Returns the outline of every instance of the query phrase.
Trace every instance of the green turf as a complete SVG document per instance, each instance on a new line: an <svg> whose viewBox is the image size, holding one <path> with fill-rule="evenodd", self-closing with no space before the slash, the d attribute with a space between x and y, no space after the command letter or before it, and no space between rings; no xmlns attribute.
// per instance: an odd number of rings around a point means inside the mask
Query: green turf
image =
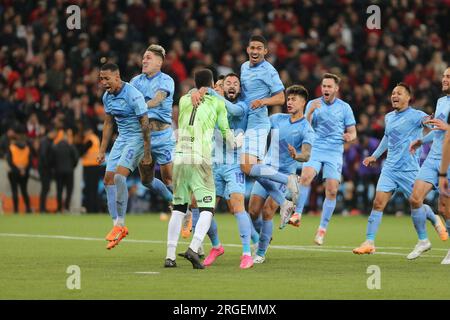
<svg viewBox="0 0 450 320"><path fill-rule="evenodd" d="M350 250L364 239L367 217L333 217L324 247L313 246L312 239L320 218L305 216L299 229L288 226L282 231L278 230L278 216L275 220L273 240L265 263L246 270L239 270L240 247L236 220L230 215L221 214L216 216L221 240L225 245L225 254L217 260L216 264L204 270L193 270L191 264L182 258L178 258L178 268L166 269L162 268L166 248L167 222L160 221L158 215L128 215L127 222L130 232L129 240L155 240L147 243L124 241L111 251L105 250L106 240L80 240L15 236L7 234L58 235L102 239L111 227L111 220L105 215L63 216L52 215L36 216L0 216L0 299L449 299L448 278L450 267L439 264L447 251L448 244L441 242L430 225L428 231L434 249L415 261L407 261L405 256L416 243L416 236L409 217L384 217L377 240L379 254L368 256L355 256ZM71 265L78 265L81 269L81 290L70 290L66 288L67 268ZM369 275L366 270L372 264L381 268L381 290L369 290L366 285ZM187 249L187 242L180 238L179 253ZM155 274L136 274L136 272L155 272Z"/></svg>

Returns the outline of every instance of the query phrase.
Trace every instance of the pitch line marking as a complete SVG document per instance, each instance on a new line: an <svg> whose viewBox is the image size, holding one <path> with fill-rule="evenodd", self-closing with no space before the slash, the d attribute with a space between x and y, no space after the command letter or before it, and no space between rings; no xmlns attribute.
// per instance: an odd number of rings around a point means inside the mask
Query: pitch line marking
<svg viewBox="0 0 450 320"><path fill-rule="evenodd" d="M338 246L331 246L319 248L316 246L307 246L285 245L271 245L271 249L290 250L307 251L335 253L353 253L349 250L339 250L340 247L342 249L347 248L352 248L354 247ZM78 240L87 241L106 241L102 238L84 237L57 235L26 234L6 233L0 233L0 236L7 237L41 238L48 239ZM164 244L166 244L166 241L156 240L146 240L128 239L124 239L123 242L134 243ZM388 255L405 256L405 253L391 252L382 252L378 251L374 254L381 255ZM241 248L242 244L221 244L226 247L234 247ZM411 250L411 248L393 247L380 247L378 248L391 249L400 249ZM429 255L425 255L422 257L438 258L442 258L441 256ZM435 251L448 251L448 249L438 248L434 248ZM189 244L189 242L180 241L179 244Z"/></svg>

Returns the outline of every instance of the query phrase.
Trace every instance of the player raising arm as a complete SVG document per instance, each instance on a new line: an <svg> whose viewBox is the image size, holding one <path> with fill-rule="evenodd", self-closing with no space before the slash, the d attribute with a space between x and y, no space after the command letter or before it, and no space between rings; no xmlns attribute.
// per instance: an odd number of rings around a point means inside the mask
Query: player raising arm
<svg viewBox="0 0 450 320"><path fill-rule="evenodd" d="M447 68L444 72L442 79L442 92L447 95L438 99L435 114L435 118L427 121L425 123L433 126L432 131L422 138L412 142L410 146L410 151L413 152L423 144L433 142L431 149L422 165L416 178L411 196L409 200L412 208L412 214L418 215L424 222L426 215L426 207L423 203L426 196L433 188L438 189L439 176L439 172L443 151L443 141L449 126L447 123L449 117L450 107L450 68ZM427 240L419 241L413 250L408 256L409 259L413 259L419 256L424 252L430 250L432 244Z"/></svg>
<svg viewBox="0 0 450 320"><path fill-rule="evenodd" d="M424 127L423 122L427 119L427 115L423 112L412 108L409 104L411 97L411 90L405 83L400 83L392 90L391 100L394 111L387 114L385 118L385 134L377 149L374 151L373 155L364 159L363 164L369 166L377 161L383 153L387 150L387 158L385 162L377 185L375 197L372 210L369 217L367 226L366 241L359 247L354 249L352 253L359 254L371 254L375 252L375 247L374 243L377 231L381 222L383 211L394 192L399 191L408 199L411 194L413 184L419 170L419 150L412 154L409 151L409 144L420 136ZM434 214L432 210L429 206L425 205L427 210L427 218L431 221L442 240L446 240L448 235L442 222L438 216ZM412 219L420 241L426 239L426 234L425 223L416 215L412 213Z"/></svg>
<svg viewBox="0 0 450 320"><path fill-rule="evenodd" d="M323 168L323 177L326 181L325 190L325 199L323 203L320 225L316 233L314 241L317 245L322 245L328 225L336 205L336 198L339 185L341 179L344 145L345 142L350 142L356 139L356 134L355 119L350 105L337 97L340 79L336 74L327 73L323 76L321 85L322 97L313 100L309 102L306 108L306 116L311 122L316 134L316 138L309 161L304 164L301 175L299 195L295 211L296 215L301 216L311 187L310 186L313 180Z"/></svg>
<svg viewBox="0 0 450 320"><path fill-rule="evenodd" d="M167 253L164 267L176 267L175 254L182 222L193 193L199 209L200 214L191 243L184 255L192 264L194 269L203 269L204 267L199 258L198 251L210 226L214 211L215 197L216 199L211 157L213 135L216 124L228 143L234 147L234 136L228 125L227 113L224 102L218 98L210 95L205 95L201 104L196 108L191 102L190 93L181 97L179 105L179 128L174 161L174 206L168 229ZM208 69L201 69L194 74L195 83L197 88L214 86L212 72Z"/></svg>

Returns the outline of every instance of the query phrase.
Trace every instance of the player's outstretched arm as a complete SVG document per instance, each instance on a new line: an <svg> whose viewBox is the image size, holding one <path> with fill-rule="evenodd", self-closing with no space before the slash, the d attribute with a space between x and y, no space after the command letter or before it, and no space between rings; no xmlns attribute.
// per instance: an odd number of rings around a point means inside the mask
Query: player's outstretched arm
<svg viewBox="0 0 450 320"><path fill-rule="evenodd" d="M147 101L147 106L149 109L158 106L163 101L167 98L167 92L163 91L159 90L161 91L157 91L153 99Z"/></svg>
<svg viewBox="0 0 450 320"><path fill-rule="evenodd" d="M285 95L284 91L281 91L271 97L255 100L251 102L251 108L254 109L259 108L263 106L272 106L283 105L285 102Z"/></svg>
<svg viewBox="0 0 450 320"><path fill-rule="evenodd" d="M375 158L375 162L378 158L380 158L383 153L388 149L388 139L385 134L377 148L373 153L371 157ZM366 164L362 163L367 166L371 163Z"/></svg>
<svg viewBox="0 0 450 320"><path fill-rule="evenodd" d="M110 142L112 136L113 130L113 116L109 114L106 114L105 117L102 133L102 138L99 150L99 154L97 156L97 162L100 164L104 162L105 160L105 156L106 150Z"/></svg>

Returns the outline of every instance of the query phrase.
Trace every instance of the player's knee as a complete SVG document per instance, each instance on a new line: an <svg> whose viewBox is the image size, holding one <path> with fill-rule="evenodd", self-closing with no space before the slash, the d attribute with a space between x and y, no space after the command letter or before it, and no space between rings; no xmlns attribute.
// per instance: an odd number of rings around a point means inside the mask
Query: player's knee
<svg viewBox="0 0 450 320"><path fill-rule="evenodd" d="M373 203L373 209L377 211L383 211L384 209L384 202L379 199L375 198L374 202Z"/></svg>
<svg viewBox="0 0 450 320"><path fill-rule="evenodd" d="M337 188L331 187L327 187L326 190L326 194L327 198L334 199L337 197Z"/></svg>
<svg viewBox="0 0 450 320"><path fill-rule="evenodd" d="M267 221L272 219L273 218L273 214L274 210L269 206L265 206L262 211L262 216L263 220Z"/></svg>
<svg viewBox="0 0 450 320"><path fill-rule="evenodd" d="M167 177L163 177L163 183L166 185L170 185L168 186L172 185L172 178Z"/></svg>
<svg viewBox="0 0 450 320"><path fill-rule="evenodd" d="M106 174L104 177L103 181L104 185L113 185L114 183L114 174Z"/></svg>
<svg viewBox="0 0 450 320"><path fill-rule="evenodd" d="M410 196L409 201L412 208L420 208L423 203L423 199L418 195L414 193Z"/></svg>
<svg viewBox="0 0 450 320"><path fill-rule="evenodd" d="M303 185L309 185L311 184L314 177L315 176L311 173L307 173L303 174L303 172L300 178L300 183Z"/></svg>
<svg viewBox="0 0 450 320"><path fill-rule="evenodd" d="M256 208L255 208L251 206L250 206L248 210L248 212L250 215L252 219L256 219L259 215L258 209L257 211Z"/></svg>

